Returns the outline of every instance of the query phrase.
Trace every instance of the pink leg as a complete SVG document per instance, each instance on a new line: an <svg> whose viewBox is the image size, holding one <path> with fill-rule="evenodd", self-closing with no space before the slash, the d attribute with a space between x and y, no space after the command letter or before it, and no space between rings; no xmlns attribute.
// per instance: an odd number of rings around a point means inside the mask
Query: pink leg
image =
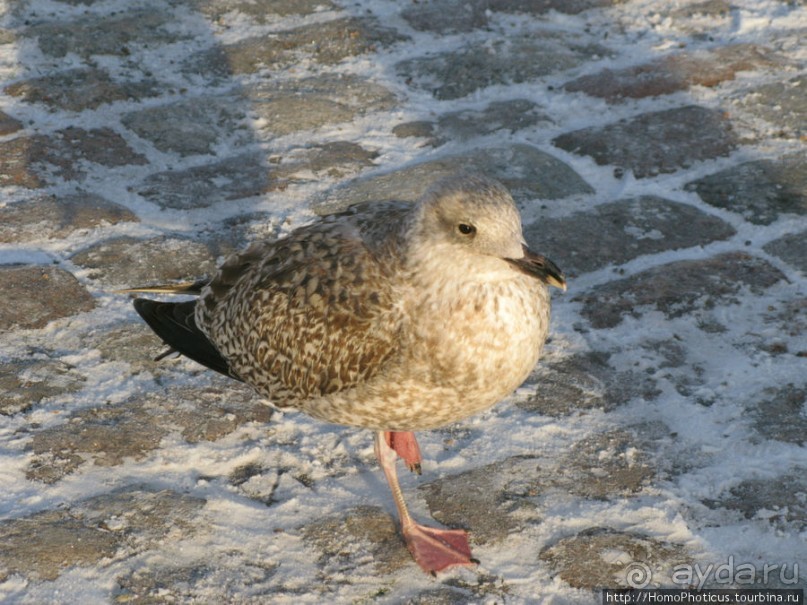
<svg viewBox="0 0 807 605"><path fill-rule="evenodd" d="M410 471L421 474L421 463L422 459L418 443L413 432L404 432L390 431L384 433L385 439L387 443L404 461Z"/></svg>
<svg viewBox="0 0 807 605"><path fill-rule="evenodd" d="M413 433L401 433L377 432L375 436L375 449L376 455L389 484L400 518L402 531L408 548L416 561L424 571L433 574L453 566L474 564L478 562L472 558L467 532L463 530L448 530L429 527L418 524L412 519L408 511L398 482L395 464L398 453L390 445L390 441L395 442L395 435L409 435L403 439L409 445L410 440L416 444ZM400 454L409 464L405 456Z"/></svg>

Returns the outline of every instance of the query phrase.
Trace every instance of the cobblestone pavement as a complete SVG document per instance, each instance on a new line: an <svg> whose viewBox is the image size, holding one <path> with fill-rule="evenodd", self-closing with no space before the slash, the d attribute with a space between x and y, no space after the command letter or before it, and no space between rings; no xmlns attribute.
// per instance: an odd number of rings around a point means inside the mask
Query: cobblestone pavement
<svg viewBox="0 0 807 605"><path fill-rule="evenodd" d="M807 6L778 0L470 0L333 0L6 0L0 3L0 429L0 601L11 603L469 603L594 603L600 586L700 584L699 570L705 586L806 586L807 559ZM480 566L431 578L420 573L404 549L373 462L370 435L272 411L241 386L209 375L189 361L151 362L161 347L116 288L201 276L249 240L280 235L310 218L364 200L415 199L433 179L460 169L480 170L505 182L522 208L529 245L553 258L569 275L569 293L555 296L554 334L545 359L515 396L482 416L421 437L427 459L423 477L403 479L418 518L469 528Z"/></svg>

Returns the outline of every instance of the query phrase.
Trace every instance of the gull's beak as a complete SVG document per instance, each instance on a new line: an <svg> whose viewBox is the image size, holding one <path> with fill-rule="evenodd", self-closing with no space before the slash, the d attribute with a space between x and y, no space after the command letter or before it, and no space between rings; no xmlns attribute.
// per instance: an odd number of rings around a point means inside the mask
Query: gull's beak
<svg viewBox="0 0 807 605"><path fill-rule="evenodd" d="M539 254L533 253L525 244L523 247L524 256L516 259L512 258L508 258L504 259L519 270L528 275L538 278L546 284L560 289L566 291L566 281L561 270L549 259Z"/></svg>

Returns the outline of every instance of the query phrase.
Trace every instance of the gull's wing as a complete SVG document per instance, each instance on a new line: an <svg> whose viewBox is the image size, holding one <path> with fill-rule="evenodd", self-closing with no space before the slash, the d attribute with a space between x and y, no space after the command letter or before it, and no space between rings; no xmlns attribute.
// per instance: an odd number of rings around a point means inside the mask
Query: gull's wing
<svg viewBox="0 0 807 605"><path fill-rule="evenodd" d="M398 255L393 237L385 237L384 245L364 240L360 223L346 215L299 229L283 240L256 245L227 261L203 292L197 304L196 319L198 325L226 360L231 370L277 404L282 405L351 388L379 373L397 350L400 324L395 305ZM397 211L390 214L391 219L399 218Z"/></svg>

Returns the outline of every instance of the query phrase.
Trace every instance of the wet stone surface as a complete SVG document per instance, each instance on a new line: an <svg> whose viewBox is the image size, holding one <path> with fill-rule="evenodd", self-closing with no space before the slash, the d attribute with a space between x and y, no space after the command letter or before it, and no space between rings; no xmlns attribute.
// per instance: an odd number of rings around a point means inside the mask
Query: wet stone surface
<svg viewBox="0 0 807 605"><path fill-rule="evenodd" d="M439 117L436 122L426 120L399 124L391 130L398 137L423 137L428 139L428 144L435 147L439 146L450 140L466 141L475 137L487 135L502 130L513 132L542 123L551 123L551 118L543 112L537 104L525 99L514 99L516 100L491 103L482 110L466 110L447 113Z"/></svg>
<svg viewBox="0 0 807 605"><path fill-rule="evenodd" d="M561 219L544 219L525 229L525 237L532 247L542 251L572 276L600 269L609 264L621 264L642 255L708 244L713 241L727 239L735 234L735 229L720 219L703 213L689 205L675 202L652 196L645 196L634 199L621 200L597 206L591 211L577 213ZM571 247L566 244L572 239L579 243ZM681 229L681 224L686 224L688 229Z"/></svg>
<svg viewBox="0 0 807 605"><path fill-rule="evenodd" d="M70 393L80 389L85 380L84 376L77 372L69 365L57 359L46 359L36 359L14 360L0 364L0 414L9 415L27 411L47 398Z"/></svg>
<svg viewBox="0 0 807 605"><path fill-rule="evenodd" d="M446 53L403 61L396 66L399 76L412 82L414 86L429 91L439 100L449 100L464 97L478 90L494 85L518 84L543 76L572 68L587 60L607 56L609 49L584 38L563 37L550 31L522 37L516 36L491 50L473 46L468 46Z"/></svg>
<svg viewBox="0 0 807 605"><path fill-rule="evenodd" d="M645 569L652 571L653 586L658 585L669 587L675 586L671 577L673 569L679 565L690 564L692 559L683 546L661 542L649 536L602 527L587 529L574 537L564 538L541 552L540 559L550 565L555 573L568 584L577 588L598 589L605 586L631 588L630 580L641 583L645 577L634 575L644 573Z"/></svg>
<svg viewBox="0 0 807 605"><path fill-rule="evenodd" d="M36 195L19 202L0 207L0 243L24 242L45 238L62 238L77 232L105 225L112 225L123 222L139 222L137 216L126 208L93 194L80 193L61 196Z"/></svg>
<svg viewBox="0 0 807 605"><path fill-rule="evenodd" d="M636 178L647 178L689 167L696 161L726 156L737 146L730 123L722 112L694 105L685 107L643 114L637 117L600 127L593 127L567 133L553 139L553 144L564 150L581 155L589 155L600 165L613 165L620 171L631 170Z"/></svg>
<svg viewBox="0 0 807 605"><path fill-rule="evenodd" d="M764 260L739 252L720 254L707 260L680 261L638 273L630 278L615 281L596 288L592 292L581 297L583 304L582 314L588 319L593 327L598 329L616 326L627 316L641 317L642 309L653 308L672 318L703 308L710 308L716 305L738 304L741 289L748 287L752 292L760 292L784 278L783 274Z"/></svg>
<svg viewBox="0 0 807 605"><path fill-rule="evenodd" d="M376 177L360 178L326 192L315 201L317 211L322 214L328 214L360 202L389 200L416 201L434 180L464 170L474 170L498 179L508 187L516 200L539 198L556 199L593 192L590 186L566 164L556 158L529 145L516 144L508 147L484 149L471 153L443 158L418 164Z"/></svg>
<svg viewBox="0 0 807 605"><path fill-rule="evenodd" d="M198 515L205 501L168 490L158 491L138 486L132 486L78 502L66 510L46 511L23 518L0 522L0 578L5 579L14 573L35 580L54 580L66 568L78 565L90 565L110 558L123 548L143 549L169 535L177 539L192 532L199 520Z"/></svg>
<svg viewBox="0 0 807 605"><path fill-rule="evenodd" d="M782 65L786 61L768 49L746 44L741 44L708 51L676 54L641 65L619 70L606 70L600 73L579 78L564 85L569 92L583 92L590 95L604 98L610 102L619 102L627 98L639 98L663 95L686 89L694 85L713 87L726 80L732 80L738 72Z"/></svg>
<svg viewBox="0 0 807 605"><path fill-rule="evenodd" d="M0 330L7 330L15 328L40 328L53 320L92 310L95 306L94 299L72 274L62 269L55 267L28 265L30 266L0 266L0 281L4 284L5 304L0 307Z"/></svg>
<svg viewBox="0 0 807 605"><path fill-rule="evenodd" d="M138 81L128 81L112 80L108 72L95 68L88 69L78 68L21 81L6 87L5 92L14 97L19 97L29 103L41 103L52 109L59 109L71 111L78 111L94 109L102 105L118 101L137 100L153 97L159 94L158 83L149 77Z"/></svg>
<svg viewBox="0 0 807 605"><path fill-rule="evenodd" d="M147 240L141 240L128 237L121 237L101 242L72 256L70 261L88 271L88 277L106 285L120 285L132 287L157 284L188 279L193 275L200 277L211 274L215 269L215 259L207 246L200 242L184 238L165 238L161 237Z"/></svg>
<svg viewBox="0 0 807 605"><path fill-rule="evenodd" d="M696 192L707 204L736 212L752 223L764 225L770 224L784 214L807 215L807 156L803 155L787 156L778 161L762 160L743 163L688 183L685 189Z"/></svg>

